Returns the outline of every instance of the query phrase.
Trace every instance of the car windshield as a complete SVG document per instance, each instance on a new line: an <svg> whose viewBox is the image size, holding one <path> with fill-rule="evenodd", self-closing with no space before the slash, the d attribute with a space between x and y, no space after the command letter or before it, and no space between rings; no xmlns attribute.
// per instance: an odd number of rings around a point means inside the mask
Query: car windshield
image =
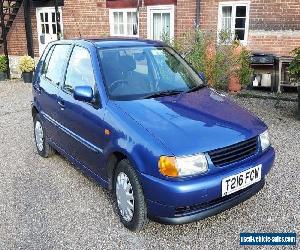
<svg viewBox="0 0 300 250"><path fill-rule="evenodd" d="M107 91L111 99L116 100L131 100L156 97L166 95L172 95L190 91L204 85L198 74L172 49L168 47L131 47L129 48L99 49L98 53Z"/></svg>

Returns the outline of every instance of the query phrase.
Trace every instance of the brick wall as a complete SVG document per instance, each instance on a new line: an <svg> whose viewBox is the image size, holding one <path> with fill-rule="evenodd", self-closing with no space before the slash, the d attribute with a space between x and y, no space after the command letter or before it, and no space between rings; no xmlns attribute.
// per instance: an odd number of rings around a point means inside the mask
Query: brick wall
<svg viewBox="0 0 300 250"><path fill-rule="evenodd" d="M296 48L300 46L300 31L275 31L277 32L271 31L249 31L249 38L248 45L251 50L257 52L261 52L275 54L281 56L291 56L291 51Z"/></svg>
<svg viewBox="0 0 300 250"><path fill-rule="evenodd" d="M144 6L139 8L139 36L143 38L147 38L147 7Z"/></svg>
<svg viewBox="0 0 300 250"><path fill-rule="evenodd" d="M178 37L182 37L183 34L190 29L195 27L196 11L196 0L189 0L191 1L185 0L177 0L177 5L175 11L175 36Z"/></svg>
<svg viewBox="0 0 300 250"><path fill-rule="evenodd" d="M277 55L286 56L290 55L290 51L300 46L300 0L250 0L250 20L249 27L248 46L252 51L272 53ZM215 33L217 32L218 17L218 10L219 2L225 2L229 0L201 0L201 27L202 29L211 31Z"/></svg>
<svg viewBox="0 0 300 250"><path fill-rule="evenodd" d="M24 16L23 7L21 7L12 25L8 34L7 40L8 44L8 51L10 55L21 55L25 54L27 50L26 37L25 31Z"/></svg>
<svg viewBox="0 0 300 250"><path fill-rule="evenodd" d="M300 30L300 0L252 0L250 8L250 30L296 30Z"/></svg>
<svg viewBox="0 0 300 250"><path fill-rule="evenodd" d="M21 7L11 27L7 37L8 45L8 49L9 55L16 56L24 55L27 54L27 47L26 36L25 27L24 14L23 7ZM35 56L39 57L39 47L37 29L36 13L36 9L32 7L30 10L31 22L32 26L33 46ZM1 49L3 49L2 46Z"/></svg>
<svg viewBox="0 0 300 250"><path fill-rule="evenodd" d="M65 0L62 16L63 20L64 38L68 39L69 38L80 37L80 35L87 38L109 36L109 12L106 6L106 0Z"/></svg>

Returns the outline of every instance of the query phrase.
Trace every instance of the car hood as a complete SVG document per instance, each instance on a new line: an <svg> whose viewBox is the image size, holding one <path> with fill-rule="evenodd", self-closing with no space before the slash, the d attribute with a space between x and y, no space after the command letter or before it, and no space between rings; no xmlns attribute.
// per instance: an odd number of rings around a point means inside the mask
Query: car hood
<svg viewBox="0 0 300 250"><path fill-rule="evenodd" d="M142 126L165 145L168 150L175 155L183 155L194 154L228 146L256 136L261 133L266 129L266 125L255 116L241 107L232 102L227 98L208 88L203 88L198 91L190 93L186 93L173 96L167 96L158 98L128 101L117 101L116 104L128 115Z"/></svg>

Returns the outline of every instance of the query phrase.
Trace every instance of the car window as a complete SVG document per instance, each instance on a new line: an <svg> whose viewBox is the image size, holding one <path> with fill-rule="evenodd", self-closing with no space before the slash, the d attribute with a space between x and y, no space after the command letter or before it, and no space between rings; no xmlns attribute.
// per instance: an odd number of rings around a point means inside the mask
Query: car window
<svg viewBox="0 0 300 250"><path fill-rule="evenodd" d="M92 64L90 55L87 49L80 47L76 46L73 50L72 54L70 58L69 63L67 70L64 87L65 90L72 93L75 87L80 86L88 86L92 87L93 90L95 90L95 81Z"/></svg>
<svg viewBox="0 0 300 250"><path fill-rule="evenodd" d="M111 95L128 95L130 94L135 95L139 95L149 93L153 88L151 77L149 73L149 67L146 53L143 48L121 48L119 49L111 49L99 50L99 54L101 62L101 65L104 76L106 82L106 86Z"/></svg>
<svg viewBox="0 0 300 250"><path fill-rule="evenodd" d="M180 89L186 85L191 86L195 86L193 77L193 73L190 72L188 67L182 62L179 59L172 51L168 51L164 49L160 49L156 48L151 50L151 54L153 59L154 65L156 65L156 70L159 76L159 79L162 84L162 90L168 90L170 86Z"/></svg>
<svg viewBox="0 0 300 250"><path fill-rule="evenodd" d="M60 82L63 73L65 68L66 61L68 57L69 51L71 47L71 45L56 45L53 50L51 56L50 60L45 71L45 76L55 84Z"/></svg>
<svg viewBox="0 0 300 250"><path fill-rule="evenodd" d="M55 46L52 46L48 51L48 52L45 58L42 70L42 74L45 74L47 71L49 64L50 59Z"/></svg>
<svg viewBox="0 0 300 250"><path fill-rule="evenodd" d="M108 49L99 49L98 52L101 66L106 88L110 98L116 100L128 100L144 98L162 92L183 92L204 84L197 74L173 49L166 47L153 47L147 46L145 47L132 47Z"/></svg>

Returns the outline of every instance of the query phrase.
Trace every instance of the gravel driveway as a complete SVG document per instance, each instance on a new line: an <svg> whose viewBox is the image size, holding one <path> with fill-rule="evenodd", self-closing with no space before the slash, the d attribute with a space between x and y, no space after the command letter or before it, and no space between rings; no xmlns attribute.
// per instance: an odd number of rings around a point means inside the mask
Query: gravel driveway
<svg viewBox="0 0 300 250"><path fill-rule="evenodd" d="M300 223L300 183L299 178L300 156L300 121L296 121L293 115L296 111L296 103L281 102L278 107L274 108L275 101L255 99L237 99L236 101L258 115L269 125L273 143L277 153L276 163L267 179L267 183L264 189L249 200L221 214L192 224L176 226L168 226L150 222L144 231L137 233L133 233L123 228L114 212L109 193L104 190L61 157L57 155L49 159L44 159L38 156L34 144L30 109L31 93L31 87L18 81L0 82L0 217L0 249L134 249L196 249L239 249L239 232L297 232L299 243Z"/></svg>

